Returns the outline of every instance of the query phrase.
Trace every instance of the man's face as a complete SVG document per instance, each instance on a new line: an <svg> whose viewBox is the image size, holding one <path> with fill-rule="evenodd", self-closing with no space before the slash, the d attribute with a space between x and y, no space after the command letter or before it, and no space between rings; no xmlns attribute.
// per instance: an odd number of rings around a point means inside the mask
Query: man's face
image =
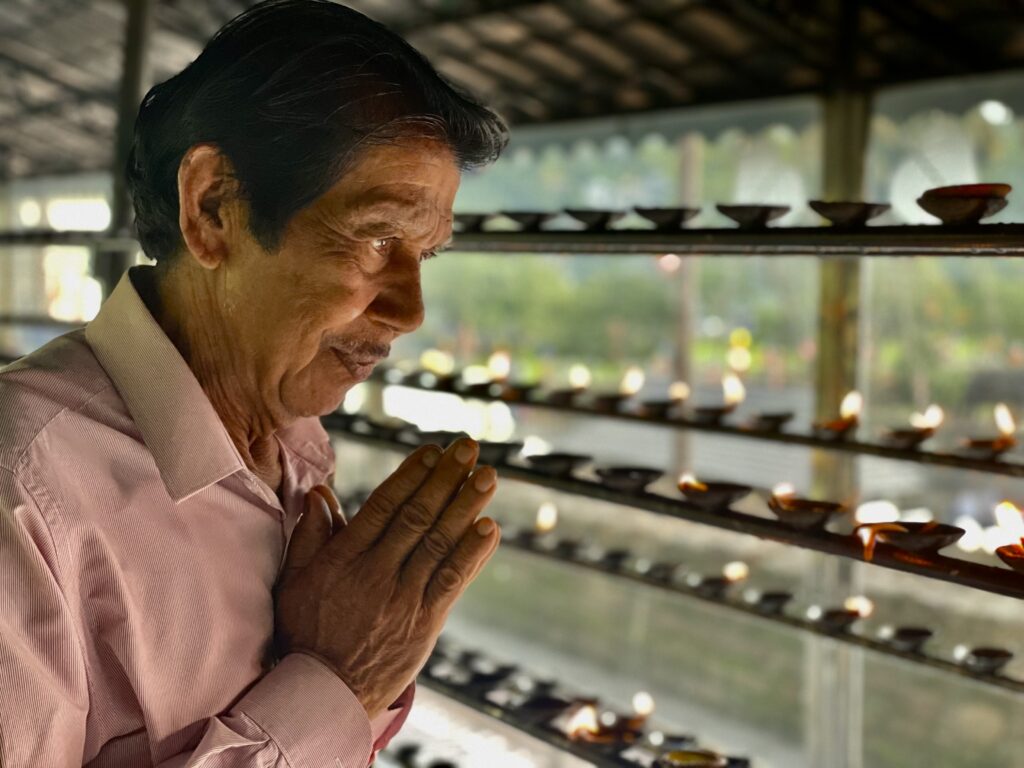
<svg viewBox="0 0 1024 768"><path fill-rule="evenodd" d="M271 417L282 424L301 416L321 415L337 408L347 391L370 374L395 339L420 327L424 316L420 278L421 263L451 238L452 205L461 176L450 150L436 142L420 141L370 147L334 187L290 220L278 252L266 253L252 240L234 253L225 277L228 321L236 336L241 360Z"/></svg>

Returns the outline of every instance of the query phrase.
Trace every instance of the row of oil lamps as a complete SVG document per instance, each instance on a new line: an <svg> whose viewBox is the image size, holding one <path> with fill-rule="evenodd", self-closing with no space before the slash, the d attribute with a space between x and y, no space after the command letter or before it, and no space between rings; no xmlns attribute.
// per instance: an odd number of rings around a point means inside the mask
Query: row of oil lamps
<svg viewBox="0 0 1024 768"><path fill-rule="evenodd" d="M864 559L870 561L879 542L909 552L930 556L955 543L966 533L962 527L936 522L902 522L884 520L859 524L853 532L863 546ZM809 531L825 531L828 522L849 511L847 505L839 502L801 497L790 483L781 483L772 490L767 499L767 507L779 521L790 528ZM706 512L722 512L753 493L753 487L742 484L698 479L691 473L685 473L678 478L677 487L684 501ZM461 434L447 431L421 432L409 423L399 420L381 422L350 414L348 428L355 433L386 439L424 444L429 443L448 444ZM1000 542L994 549L998 557L1015 571L1024 574L1024 516L1012 502L1004 501L996 509ZM649 486L664 476L663 470L636 466L597 466L594 471L602 486L619 493L633 495L647 494ZM589 455L561 452L521 456L530 469L550 477L573 478L576 471L593 460ZM480 463L498 466L511 464L519 456L524 443L480 441Z"/></svg>
<svg viewBox="0 0 1024 768"><path fill-rule="evenodd" d="M509 402L541 402L562 407L574 407L585 404L593 411L601 413L626 412L653 418L681 418L691 393L690 387L683 381L671 383L666 398L643 401L631 406L630 401L644 386L647 377L640 367L628 367L616 392L590 392L592 376L587 366L579 364L570 367L569 386L540 392L541 384L510 381L511 359L505 351L493 353L487 365L488 376L482 381L467 382L460 372L441 373L421 370L406 375L394 368L381 374L388 383L401 383L429 389ZM971 456L994 459L1016 446L1017 424L1007 404L999 403L994 408L996 435L967 438L962 444ZM884 443L898 449L915 450L925 441L934 436L943 423L945 415L941 407L933 403L922 413L911 414L909 426L894 427L883 434ZM685 417L696 424L720 426L746 399L745 387L737 373L728 372L722 378L723 400L721 404L695 406ZM849 440L856 432L864 405L863 395L854 389L843 398L837 418L812 425L814 435L823 440ZM765 412L754 415L744 428L750 431L777 433L795 416L792 412Z"/></svg>
<svg viewBox="0 0 1024 768"><path fill-rule="evenodd" d="M998 183L941 186L925 191L916 201L922 209L949 225L975 224L1005 208L1011 185ZM627 215L625 211L597 209L568 209L558 212L522 211L503 211L495 214L473 213L456 214L455 219L462 233L479 232L494 217L505 217L516 223L521 231L536 232L554 218L564 213L578 222L589 232L604 232ZM811 200L808 206L836 227L860 227L889 210L890 204L855 201L833 201ZM789 205L719 204L715 208L743 229L761 229L790 211ZM677 232L700 212L701 208L651 208L639 207L632 210L662 232Z"/></svg>
<svg viewBox="0 0 1024 768"><path fill-rule="evenodd" d="M497 663L472 650L458 650L443 637L432 654L423 672L430 680L502 711L504 720L555 736L566 737L579 745L588 745L599 765L613 765L631 768L650 766L657 768L748 768L751 762L747 758L733 757L699 747L694 736L647 729L647 723L656 706L653 697L645 691L637 691L632 700L633 712L621 713L604 708L596 698L567 695L555 681L539 679L523 672L518 665Z"/></svg>

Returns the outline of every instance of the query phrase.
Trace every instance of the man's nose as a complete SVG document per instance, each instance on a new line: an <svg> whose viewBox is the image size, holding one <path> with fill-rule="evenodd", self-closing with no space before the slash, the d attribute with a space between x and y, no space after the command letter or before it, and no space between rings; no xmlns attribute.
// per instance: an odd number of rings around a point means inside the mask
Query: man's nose
<svg viewBox="0 0 1024 768"><path fill-rule="evenodd" d="M381 289L366 311L371 320L387 326L399 334L407 334L417 329L424 320L424 306L422 296L419 265L390 274L388 281Z"/></svg>

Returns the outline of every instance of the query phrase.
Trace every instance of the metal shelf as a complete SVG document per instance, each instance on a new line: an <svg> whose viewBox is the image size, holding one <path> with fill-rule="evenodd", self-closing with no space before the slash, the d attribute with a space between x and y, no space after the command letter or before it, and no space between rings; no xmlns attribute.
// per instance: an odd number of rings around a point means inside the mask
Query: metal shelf
<svg viewBox="0 0 1024 768"><path fill-rule="evenodd" d="M0 231L0 250L5 246L34 246L41 247L53 245L64 245L85 246L110 251L131 251L139 248L139 244L134 236L129 233L112 234L104 232L90 231L21 230L23 231Z"/></svg>
<svg viewBox="0 0 1024 768"><path fill-rule="evenodd" d="M656 417L627 412L599 410L581 405L557 405L541 400L510 400L497 396L472 395L406 382L392 383L375 376L374 380L389 386L402 386L427 391L440 392L488 402L503 402L509 405L550 410L576 416L588 416L622 420L647 425L662 426L765 441L937 466L951 467L1014 477L1024 477L1024 464L966 456L961 454L920 450L910 450L847 439L825 439L811 435L779 431L758 430L742 426L704 423L685 418Z"/></svg>
<svg viewBox="0 0 1024 768"><path fill-rule="evenodd" d="M504 463L497 465L504 477L567 493L643 510L704 525L850 559L1018 599L1024 599L1024 577L1007 568L989 566L935 554L912 553L883 543L877 544L872 561L864 561L862 543L856 536L793 528L778 521L731 510L709 511L686 501L650 493L626 493L609 489L600 483L573 477L553 477L522 466ZM410 450L414 445L352 432L341 416L330 415L321 418L326 429L344 434L355 440L387 449Z"/></svg>

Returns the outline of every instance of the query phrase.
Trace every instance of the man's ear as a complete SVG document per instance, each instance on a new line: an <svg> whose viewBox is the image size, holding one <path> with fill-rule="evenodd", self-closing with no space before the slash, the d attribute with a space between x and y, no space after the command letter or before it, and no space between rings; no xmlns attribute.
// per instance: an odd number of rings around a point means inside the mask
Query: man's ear
<svg viewBox="0 0 1024 768"><path fill-rule="evenodd" d="M232 230L240 223L237 214L237 184L230 161L213 144L197 144L189 149L182 159L178 169L179 225L186 248L198 264L207 269L215 269L227 258L232 240L237 233Z"/></svg>

